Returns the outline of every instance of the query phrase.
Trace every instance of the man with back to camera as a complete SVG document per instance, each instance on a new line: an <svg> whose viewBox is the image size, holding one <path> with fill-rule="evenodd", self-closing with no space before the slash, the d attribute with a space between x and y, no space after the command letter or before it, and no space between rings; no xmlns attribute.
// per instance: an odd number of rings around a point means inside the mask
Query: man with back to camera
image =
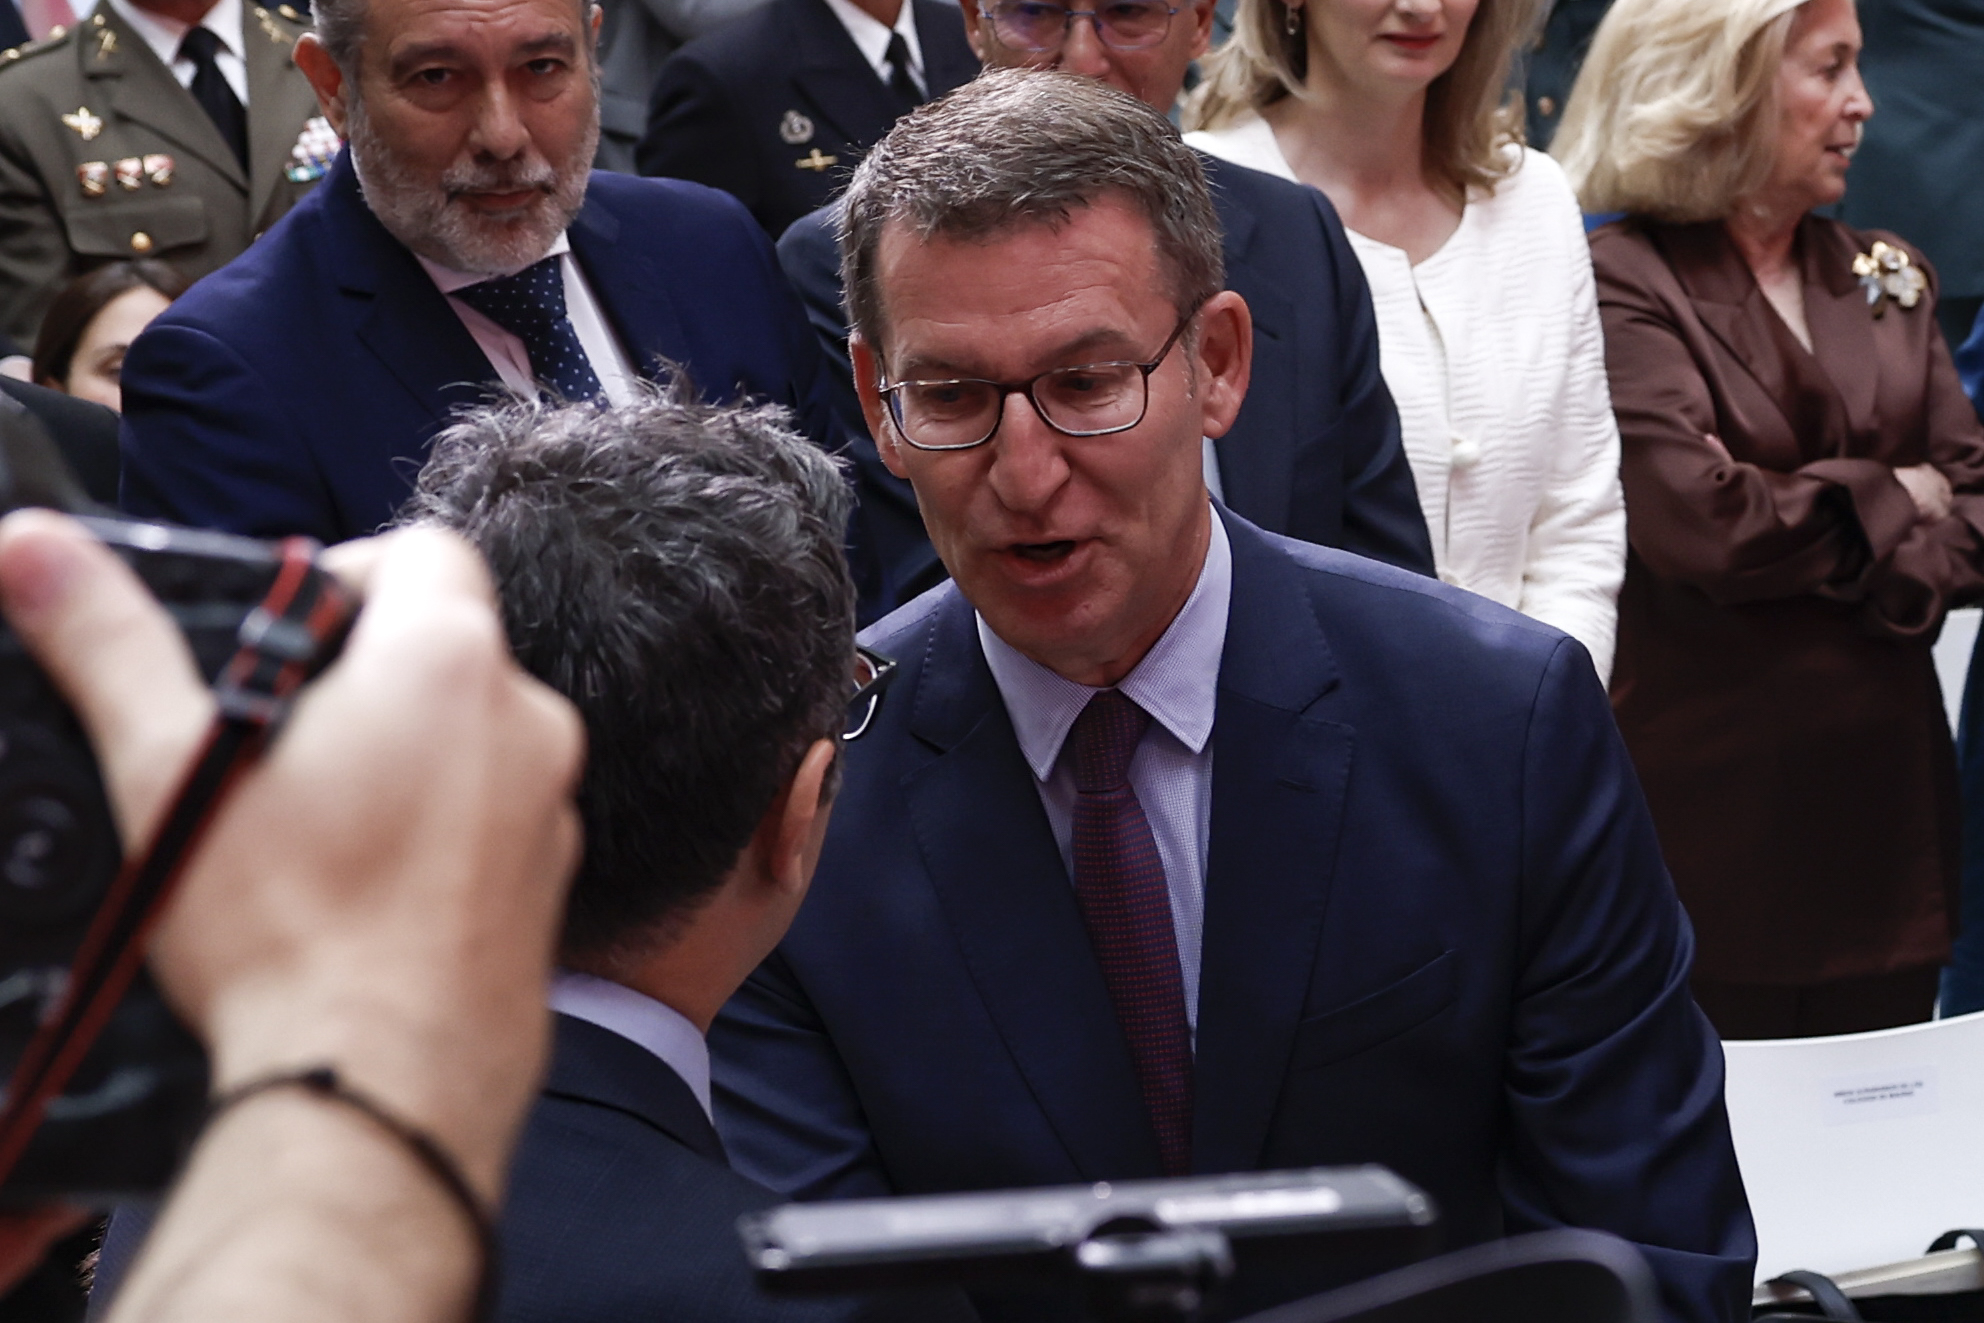
<svg viewBox="0 0 1984 1323"><path fill-rule="evenodd" d="M1432 1194L1450 1246L1556 1225L1598 1228L1634 1241L1657 1274L1669 1317L1707 1323L1746 1318L1755 1243L1722 1103L1720 1047L1686 988L1693 943L1601 686L1577 642L1480 598L1364 559L1269 534L1208 499L1198 448L1240 409L1253 339L1244 301L1222 287L1209 200L1194 157L1151 109L1085 78L990 73L873 148L849 189L846 250L857 379L881 456L913 486L952 581L869 629L863 640L902 662L887 706L849 762L811 896L785 940L725 1009L712 1036L720 1130L739 1169L803 1198L846 1197L1380 1162ZM1049 1316L986 1297L986 1319Z"/></svg>
<svg viewBox="0 0 1984 1323"><path fill-rule="evenodd" d="M837 463L791 431L781 410L713 408L645 387L622 407L508 405L475 410L440 434L402 520L459 532L487 559L516 661L578 707L588 748L577 796L584 845L568 902L550 996L555 1018L553 1061L510 1168L502 1225L503 1286L497 1317L507 1323L608 1323L651 1318L760 1323L895 1319L934 1323L971 1316L956 1295L778 1301L757 1293L734 1226L739 1215L781 1200L730 1169L708 1114L709 1066L703 1035L717 1010L782 935L806 893L839 776L839 753L880 707L880 688L859 689L850 582L841 547L851 497ZM128 1262L139 1228L121 1214L105 1259Z"/></svg>
<svg viewBox="0 0 1984 1323"><path fill-rule="evenodd" d="M477 401L494 385L623 403L662 358L679 365L712 398L746 395L795 408L803 431L820 443L839 444L815 348L761 231L730 197L692 185L589 172L599 131L593 48L599 10L584 0L332 0L316 5L317 29L298 42L296 58L349 146L313 197L236 263L180 300L135 342L124 367L124 504L131 513L259 535L308 534L328 543L375 530L405 500L426 445L456 407Z"/></svg>
<svg viewBox="0 0 1984 1323"><path fill-rule="evenodd" d="M1227 285L1246 300L1256 328L1253 385L1233 426L1206 446L1207 481L1230 508L1267 530L1359 553L1432 576L1435 564L1390 394L1380 373L1378 335L1367 282L1332 205L1317 190L1199 154L1223 233ZM1030 0L959 0L971 47L988 67L1055 69L1099 79L1166 114L1175 105L1191 62L1209 48L1214 0L1130 0L1082 9ZM779 256L835 369L838 402L860 471L865 546L860 566L863 620L875 618L941 580L944 573L907 484L889 472L867 441L847 357L835 207L795 221L779 242Z"/></svg>

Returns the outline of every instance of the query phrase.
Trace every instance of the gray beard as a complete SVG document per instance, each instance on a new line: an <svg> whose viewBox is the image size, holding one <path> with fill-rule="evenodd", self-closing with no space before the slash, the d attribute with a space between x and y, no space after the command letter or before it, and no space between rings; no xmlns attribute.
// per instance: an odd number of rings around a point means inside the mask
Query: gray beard
<svg viewBox="0 0 1984 1323"><path fill-rule="evenodd" d="M598 114L592 115L587 134L572 158L557 167L532 151L521 160L499 164L459 161L449 166L437 181L420 178L396 157L390 145L374 131L360 99L352 99L346 126L354 169L367 204L387 230L414 253L465 275L507 275L541 260L580 212L599 135ZM542 195L515 217L498 220L479 215L455 197L460 190L471 189L503 191L538 188Z"/></svg>

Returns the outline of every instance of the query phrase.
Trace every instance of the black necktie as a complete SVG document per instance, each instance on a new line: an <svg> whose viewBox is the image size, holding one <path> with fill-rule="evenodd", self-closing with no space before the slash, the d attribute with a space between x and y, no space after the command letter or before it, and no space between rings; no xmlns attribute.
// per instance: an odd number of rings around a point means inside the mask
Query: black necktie
<svg viewBox="0 0 1984 1323"><path fill-rule="evenodd" d="M888 85L904 113L915 108L923 102L923 95L910 74L910 57L906 43L900 32L892 33L885 55L885 61L890 71Z"/></svg>
<svg viewBox="0 0 1984 1323"><path fill-rule="evenodd" d="M217 64L216 55L221 48L220 39L214 32L203 27L194 27L187 32L179 48L179 57L192 61L195 71L189 90L194 98L206 112L245 169L247 164L247 128L244 108Z"/></svg>
<svg viewBox="0 0 1984 1323"><path fill-rule="evenodd" d="M474 284L455 291L454 296L481 312L523 342L539 386L568 401L594 400L604 391L569 318L565 298L561 257L553 255L515 274Z"/></svg>

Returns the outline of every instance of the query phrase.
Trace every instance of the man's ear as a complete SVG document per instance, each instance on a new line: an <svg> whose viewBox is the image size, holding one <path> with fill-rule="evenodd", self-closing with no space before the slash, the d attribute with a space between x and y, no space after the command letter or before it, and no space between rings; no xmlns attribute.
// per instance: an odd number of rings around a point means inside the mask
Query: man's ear
<svg viewBox="0 0 1984 1323"><path fill-rule="evenodd" d="M1216 0L1195 0L1191 7L1195 30L1191 56L1195 60L1204 57L1210 48L1217 5Z"/></svg>
<svg viewBox="0 0 1984 1323"><path fill-rule="evenodd" d="M780 891L804 894L819 859L831 810L828 788L839 753L839 741L820 738L808 748L779 802L774 805L777 822L767 863L770 879Z"/></svg>
<svg viewBox="0 0 1984 1323"><path fill-rule="evenodd" d="M1252 348L1251 316L1243 297L1230 290L1218 293L1201 307L1194 357L1202 412L1202 434L1216 439L1231 428L1243 402L1250 379Z"/></svg>
<svg viewBox="0 0 1984 1323"><path fill-rule="evenodd" d="M978 8L977 0L959 0L968 44L982 65L988 62L985 43L985 34L981 27L981 15Z"/></svg>
<svg viewBox="0 0 1984 1323"><path fill-rule="evenodd" d="M293 51L293 60L315 91L321 110L340 137L345 137L348 117L347 89L343 70L331 56L314 32L306 32L298 38Z"/></svg>
<svg viewBox="0 0 1984 1323"><path fill-rule="evenodd" d="M906 480L908 476L900 448L901 443L880 393L881 370L878 355L858 331L850 334L849 349L855 387L865 419L878 452L891 473Z"/></svg>
<svg viewBox="0 0 1984 1323"><path fill-rule="evenodd" d="M602 28L603 20L603 7L599 4L595 3L589 6L588 31L592 50L596 55L599 34Z"/></svg>

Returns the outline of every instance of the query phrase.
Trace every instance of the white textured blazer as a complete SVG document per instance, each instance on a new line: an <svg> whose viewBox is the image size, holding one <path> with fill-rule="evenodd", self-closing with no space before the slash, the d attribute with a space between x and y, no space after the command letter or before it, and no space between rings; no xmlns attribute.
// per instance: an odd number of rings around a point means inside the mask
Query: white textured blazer
<svg viewBox="0 0 1984 1323"><path fill-rule="evenodd" d="M1349 231L1371 288L1380 336L1381 369L1401 417L1403 440L1425 515L1440 577L1564 630L1588 648L1601 679L1610 678L1626 543L1618 429L1612 411L1589 249L1576 199L1555 161L1527 150L1522 165L1489 196L1470 197L1458 228L1441 249L1414 268L1404 251ZM1186 134L1187 143L1236 164L1295 179L1267 123L1255 115L1225 130Z"/></svg>

